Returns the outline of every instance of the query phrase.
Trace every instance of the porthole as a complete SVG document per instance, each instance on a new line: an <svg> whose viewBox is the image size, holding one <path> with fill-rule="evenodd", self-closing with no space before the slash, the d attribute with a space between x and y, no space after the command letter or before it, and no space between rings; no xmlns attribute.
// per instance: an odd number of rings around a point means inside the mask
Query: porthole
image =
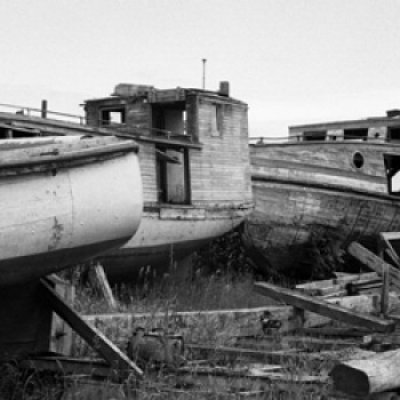
<svg viewBox="0 0 400 400"><path fill-rule="evenodd" d="M355 152L353 155L353 165L358 169L362 168L362 167L364 164L364 159L363 155L359 152Z"/></svg>

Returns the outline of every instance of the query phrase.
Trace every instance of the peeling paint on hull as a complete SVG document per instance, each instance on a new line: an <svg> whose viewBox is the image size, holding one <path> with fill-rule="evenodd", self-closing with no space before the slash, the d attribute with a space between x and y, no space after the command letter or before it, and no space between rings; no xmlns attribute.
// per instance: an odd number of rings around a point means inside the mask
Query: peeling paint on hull
<svg viewBox="0 0 400 400"><path fill-rule="evenodd" d="M56 171L39 172L33 171L17 173L13 176L0 177L0 196L2 200L0 211L0 286L11 285L35 279L122 245L137 231L142 211L142 188L139 167L136 153L128 152L109 159L93 160L69 168L65 165L58 169L57 158L53 161Z"/></svg>

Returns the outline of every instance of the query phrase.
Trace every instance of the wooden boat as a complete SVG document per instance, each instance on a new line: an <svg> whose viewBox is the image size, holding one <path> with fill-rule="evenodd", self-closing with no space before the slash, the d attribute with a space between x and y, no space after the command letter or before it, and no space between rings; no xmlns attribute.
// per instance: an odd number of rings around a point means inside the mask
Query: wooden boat
<svg viewBox="0 0 400 400"><path fill-rule="evenodd" d="M142 210L142 186L137 156L138 146L133 140L120 140L112 137L100 138L76 137L54 137L4 140L0 142L0 196L2 200L0 212L0 287L12 286L32 281L51 273L91 258L128 241L138 228Z"/></svg>
<svg viewBox="0 0 400 400"><path fill-rule="evenodd" d="M266 139L260 139L250 146L253 190L255 202L255 211L248 219L243 237L261 267L268 271L284 271L290 275L306 275L315 272L315 268L329 262L332 256L338 260L346 247L352 240L358 240L372 249L376 243L378 232L400 231L400 184L398 175L400 170L400 121L398 112L392 111L385 117L298 126L289 128L289 138L283 143L265 143Z"/></svg>
<svg viewBox="0 0 400 400"><path fill-rule="evenodd" d="M102 135L117 134L123 137L134 138L139 145L139 157L143 186L144 205L141 223L136 235L120 249L108 253L100 259L109 277L115 280L126 278L149 267L166 270L175 261L180 260L211 240L238 226L253 209L250 179L247 108L246 104L229 96L229 84L223 81L219 91L180 88L160 90L153 87L127 84L117 85L113 95L104 98L87 100L84 105L86 113L86 123L71 129L71 122L59 121L26 115L29 110L23 110L19 115L0 113L0 137L11 137L23 135L71 134Z"/></svg>

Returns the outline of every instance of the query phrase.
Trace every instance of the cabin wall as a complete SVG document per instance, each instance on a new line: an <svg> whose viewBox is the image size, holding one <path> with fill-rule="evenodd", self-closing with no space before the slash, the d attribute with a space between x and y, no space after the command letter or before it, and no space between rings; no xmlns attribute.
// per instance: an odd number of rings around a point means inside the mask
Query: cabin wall
<svg viewBox="0 0 400 400"><path fill-rule="evenodd" d="M155 146L153 143L149 143L141 142L139 152L139 162L141 171L143 190L143 198L145 203L154 203L158 201L158 195L157 180L155 179L156 173L156 159Z"/></svg>
<svg viewBox="0 0 400 400"><path fill-rule="evenodd" d="M200 151L191 150L191 172L192 204L199 204L209 202L217 206L229 203L229 204L251 201L250 168L249 162L248 137L247 106L243 104L232 104L216 99L199 97L198 101L197 116L199 141L203 146Z"/></svg>
<svg viewBox="0 0 400 400"><path fill-rule="evenodd" d="M165 100L186 101L186 133L192 137L192 142L200 144L201 148L189 148L189 168L190 196L191 204L196 206L215 207L234 206L252 201L248 139L247 105L229 98L213 95L208 96L203 94L188 93L184 99L180 92L161 91L152 93L147 103L143 98L125 99L126 108L126 125L134 128L142 136L152 135L149 129L153 125L152 116L152 101L161 101L157 105L161 106ZM142 176L144 200L147 206L155 205L159 200L159 193L157 185L157 169L156 144L139 140L139 158ZM182 167L170 164L167 171L169 184L168 191L168 197L172 203L180 203L184 192L179 190L179 184L182 180ZM105 105L111 108L122 101L115 98L86 103L87 123L98 127L100 121L99 116L99 107L103 109ZM164 115L165 121L165 128L174 132L184 132L182 110L167 109ZM178 176L172 177L172 171L179 171Z"/></svg>
<svg viewBox="0 0 400 400"><path fill-rule="evenodd" d="M309 142L275 145L251 146L251 158L259 157L271 164L281 165L284 168L298 168L302 165L309 166L313 166L317 169L325 168L336 169L342 174L348 172L354 174L361 174L386 178L386 174L384 166L383 154L390 152L398 152L398 145L383 144L370 142L361 142L357 143L343 142L316 143ZM357 153L361 154L363 161L362 166L358 168L354 163L354 158Z"/></svg>

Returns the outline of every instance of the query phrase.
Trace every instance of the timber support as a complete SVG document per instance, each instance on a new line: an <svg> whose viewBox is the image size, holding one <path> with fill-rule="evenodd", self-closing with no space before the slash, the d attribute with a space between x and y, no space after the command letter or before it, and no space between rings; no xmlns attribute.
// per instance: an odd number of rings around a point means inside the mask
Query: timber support
<svg viewBox="0 0 400 400"><path fill-rule="evenodd" d="M55 313L69 324L73 330L87 342L89 346L93 348L108 364L113 369L125 375L129 375L133 373L137 378L143 377L143 371L131 360L113 343L108 339L98 330L86 322L77 312L73 310L71 306L66 303L53 288L49 280L45 279L41 279L41 287L43 295L47 302Z"/></svg>

